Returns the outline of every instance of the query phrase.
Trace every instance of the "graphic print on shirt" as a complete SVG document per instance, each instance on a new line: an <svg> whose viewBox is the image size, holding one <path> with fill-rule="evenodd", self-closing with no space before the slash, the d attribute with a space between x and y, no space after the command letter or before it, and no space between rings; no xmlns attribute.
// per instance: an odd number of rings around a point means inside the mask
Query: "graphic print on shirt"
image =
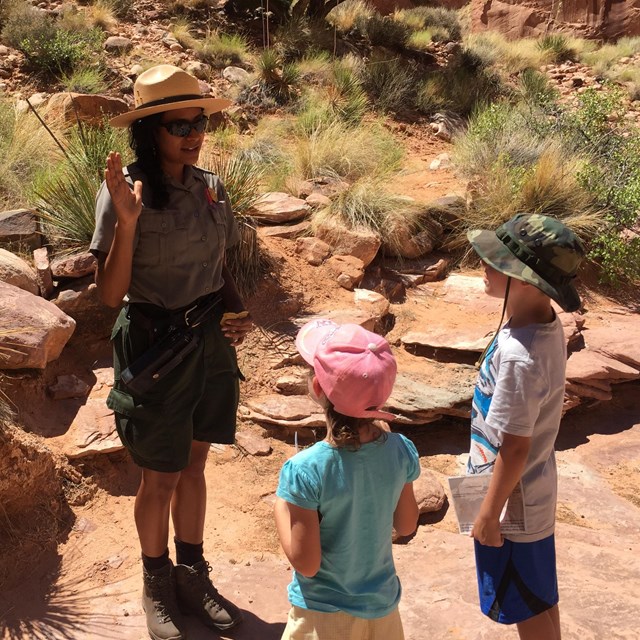
<svg viewBox="0 0 640 640"><path fill-rule="evenodd" d="M494 358L498 343L498 338L496 335L481 365L473 395L471 414L471 445L467 468L467 475L490 473L495 463L500 444L495 437L495 431L489 428L485 421L488 413L495 388L497 368Z"/></svg>

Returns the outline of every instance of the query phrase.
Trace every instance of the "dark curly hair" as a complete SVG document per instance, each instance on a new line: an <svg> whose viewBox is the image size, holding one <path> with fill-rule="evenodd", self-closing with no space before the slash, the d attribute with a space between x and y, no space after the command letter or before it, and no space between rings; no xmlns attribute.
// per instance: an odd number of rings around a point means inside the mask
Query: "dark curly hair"
<svg viewBox="0 0 640 640"><path fill-rule="evenodd" d="M169 197L164 175L160 166L155 136L155 132L161 120L162 113L148 116L134 121L129 128L129 144L136 156L137 164L144 175L151 194L151 200L150 205L154 208L161 209L167 205Z"/></svg>

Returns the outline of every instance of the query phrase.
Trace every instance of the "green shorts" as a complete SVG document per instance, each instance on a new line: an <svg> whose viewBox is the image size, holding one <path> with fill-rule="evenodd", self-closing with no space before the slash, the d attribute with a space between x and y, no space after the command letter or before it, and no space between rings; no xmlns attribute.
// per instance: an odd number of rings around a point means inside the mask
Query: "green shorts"
<svg viewBox="0 0 640 640"><path fill-rule="evenodd" d="M138 466L161 472L178 472L188 466L192 441L232 444L235 440L236 416L239 399L239 374L235 349L221 331L220 322L224 309L222 304L218 304L207 320L193 330L200 338L198 345L184 360L145 394L132 396L120 379L120 373L145 352L151 344L150 331L130 321L126 307L122 310L115 323L111 337L114 355L114 386L107 399L107 406L114 411L118 435Z"/></svg>

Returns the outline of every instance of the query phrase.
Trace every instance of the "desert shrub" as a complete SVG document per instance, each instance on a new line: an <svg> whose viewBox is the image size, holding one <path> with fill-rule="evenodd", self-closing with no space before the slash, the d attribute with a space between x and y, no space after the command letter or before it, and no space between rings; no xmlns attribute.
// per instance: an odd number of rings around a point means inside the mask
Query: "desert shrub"
<svg viewBox="0 0 640 640"><path fill-rule="evenodd" d="M219 176L223 182L240 231L240 242L227 252L227 263L241 294L247 296L254 292L263 273L266 258L259 246L255 221L247 214L260 197L260 189L263 169L252 162L249 156L237 153L212 154L206 151L202 157L201 166Z"/></svg>
<svg viewBox="0 0 640 640"><path fill-rule="evenodd" d="M360 15L356 18L354 29L373 46L380 46L393 49L401 49L405 48L411 34L411 29L406 25L388 16L382 16L378 13L374 13L369 16Z"/></svg>
<svg viewBox="0 0 640 640"><path fill-rule="evenodd" d="M117 18L111 6L103 0L99 0L94 4L89 6L86 11L87 21L93 26L101 29L104 31L109 31L115 28L117 22Z"/></svg>
<svg viewBox="0 0 640 640"><path fill-rule="evenodd" d="M640 52L640 37L625 37L619 39L617 43L613 44L606 44L597 49L582 51L579 55L579 59L593 68L597 75L605 75L621 58L628 57Z"/></svg>
<svg viewBox="0 0 640 640"><path fill-rule="evenodd" d="M637 225L640 208L640 134L619 124L624 108L621 90L611 89L601 92L590 89L579 97L579 108L561 110L555 105L556 115L551 119L544 108L535 109L501 103L480 111L471 120L467 135L456 141L456 160L463 172L471 178L475 193L473 210L477 218L464 220L463 228L472 227L483 219L497 222L519 210L536 211L562 218L584 238L591 258L600 265L602 281L640 278L640 238L631 230Z"/></svg>
<svg viewBox="0 0 640 640"><path fill-rule="evenodd" d="M107 7L108 7L115 17L122 20L132 17L133 4L133 0L98 0Z"/></svg>
<svg viewBox="0 0 640 640"><path fill-rule="evenodd" d="M374 178L366 177L357 181L338 194L327 207L314 213L312 217L312 228L316 229L321 226L343 226L348 229L363 229L376 233L387 247L396 252L408 235L421 231L423 226L423 207L414 201L406 197L390 193L386 190L384 181Z"/></svg>
<svg viewBox="0 0 640 640"><path fill-rule="evenodd" d="M402 149L382 126L376 123L354 129L337 119L310 132L300 131L293 143L291 154L294 174L302 179L333 176L353 181L367 175L384 175L399 168L399 164L403 155Z"/></svg>
<svg viewBox="0 0 640 640"><path fill-rule="evenodd" d="M66 153L61 162L38 176L34 184L32 197L46 235L53 243L62 248L79 249L86 249L91 239L95 226L95 196L102 181L107 154L113 150L120 151L125 161L131 155L126 146L125 131L113 129L106 124L102 127L76 127L71 133L66 146Z"/></svg>
<svg viewBox="0 0 640 640"><path fill-rule="evenodd" d="M190 21L183 17L179 17L171 27L171 33L175 38L184 48L197 50L200 43L196 37L192 34L192 25Z"/></svg>
<svg viewBox="0 0 640 640"><path fill-rule="evenodd" d="M451 66L433 73L426 78L417 88L416 108L423 113L430 114L440 111L451 111L464 116L469 115L480 105L487 104L495 100L505 91L499 75L490 69L485 68L482 60L471 51L463 50L457 59Z"/></svg>
<svg viewBox="0 0 640 640"><path fill-rule="evenodd" d="M233 64L243 64L249 56L247 42L245 38L237 34L226 34L213 31L207 34L203 40L198 42L194 48L197 56L201 60L215 67L219 68Z"/></svg>
<svg viewBox="0 0 640 640"><path fill-rule="evenodd" d="M325 20L313 19L304 16L297 18L291 18L278 27L272 41L272 44L284 62L299 61L305 57L312 56L314 52L333 51L334 45L334 35Z"/></svg>
<svg viewBox="0 0 640 640"><path fill-rule="evenodd" d="M55 157L57 147L49 135L31 111L24 113L17 112L11 102L0 99L0 206L3 210L28 205L28 186L39 171L51 165ZM59 123L50 120L49 125L57 130Z"/></svg>
<svg viewBox="0 0 640 640"><path fill-rule="evenodd" d="M375 10L371 4L362 0L346 0L338 4L330 10L326 17L328 23L342 33L347 33L354 29L357 21L361 23L374 15Z"/></svg>
<svg viewBox="0 0 640 640"><path fill-rule="evenodd" d="M438 7L418 6L418 7L396 11L393 16L394 20L404 24L413 31L419 31L425 29L432 30L432 33L436 34L436 40L461 40L461 26L455 11L442 7Z"/></svg>
<svg viewBox="0 0 640 640"><path fill-rule="evenodd" d="M353 68L347 64L337 61L332 68L332 76L326 89L327 96L331 111L346 123L355 125L361 121L368 107L368 98L360 80Z"/></svg>
<svg viewBox="0 0 640 640"><path fill-rule="evenodd" d="M559 93L550 83L546 75L533 69L526 69L519 75L519 93L523 102L537 108L550 109L556 104L559 97Z"/></svg>
<svg viewBox="0 0 640 640"><path fill-rule="evenodd" d="M60 81L66 91L89 94L96 94L104 92L107 86L104 74L100 67L78 67L70 72L61 74Z"/></svg>
<svg viewBox="0 0 640 640"><path fill-rule="evenodd" d="M312 51L298 60L298 67L302 79L312 84L320 82L329 75L332 67L331 55L325 51Z"/></svg>
<svg viewBox="0 0 640 640"><path fill-rule="evenodd" d="M408 61L401 59L386 59L375 57L364 66L361 74L362 78L362 85L375 106L382 111L395 111L408 108L412 108L415 103L418 73Z"/></svg>
<svg viewBox="0 0 640 640"><path fill-rule="evenodd" d="M259 57L256 66L259 83L265 93L275 101L275 103L280 105L285 104L297 98L300 91L300 73L296 64L292 63L283 63L277 52L273 49L265 49Z"/></svg>
<svg viewBox="0 0 640 640"><path fill-rule="evenodd" d="M30 7L23 7L11 13L2 31L2 37L11 45L22 51L34 70L55 75L70 71L99 50L102 36L98 29L69 30L61 27L53 19Z"/></svg>
<svg viewBox="0 0 640 640"><path fill-rule="evenodd" d="M407 47L422 50L429 50L431 43L445 40L448 34L444 29L437 27L431 28L413 32L410 37L407 43Z"/></svg>
<svg viewBox="0 0 640 640"><path fill-rule="evenodd" d="M502 35L496 32L485 32L478 34L473 34L465 39L465 47L483 60L483 64L487 67L495 65L499 65L510 73L521 71L528 68L539 69L541 65L547 63L549 56L548 52L539 48L537 39L529 38L509 41Z"/></svg>
<svg viewBox="0 0 640 640"><path fill-rule="evenodd" d="M545 55L545 60L552 63L557 63L573 59L576 53L571 46L568 38L562 34L547 34L537 39L537 46Z"/></svg>

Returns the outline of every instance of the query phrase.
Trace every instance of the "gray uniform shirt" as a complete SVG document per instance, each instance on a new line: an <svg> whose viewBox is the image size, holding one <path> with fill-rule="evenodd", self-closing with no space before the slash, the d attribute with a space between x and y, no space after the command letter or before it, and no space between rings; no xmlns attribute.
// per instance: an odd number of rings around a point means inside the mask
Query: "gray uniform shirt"
<svg viewBox="0 0 640 640"><path fill-rule="evenodd" d="M237 244L240 238L235 219L225 189L217 176L195 167L186 167L184 185L168 178L169 201L164 209L154 209L145 205L149 200L149 192L143 176L138 173L135 163L127 168L132 180L139 179L143 182L143 209L136 226L131 281L128 293L128 301L150 303L169 309L175 309L186 306L201 296L217 291L223 286L222 270L225 259L225 250ZM98 192L96 202L96 226L90 247L92 253L109 253L115 233L116 216L106 184L104 181Z"/></svg>

